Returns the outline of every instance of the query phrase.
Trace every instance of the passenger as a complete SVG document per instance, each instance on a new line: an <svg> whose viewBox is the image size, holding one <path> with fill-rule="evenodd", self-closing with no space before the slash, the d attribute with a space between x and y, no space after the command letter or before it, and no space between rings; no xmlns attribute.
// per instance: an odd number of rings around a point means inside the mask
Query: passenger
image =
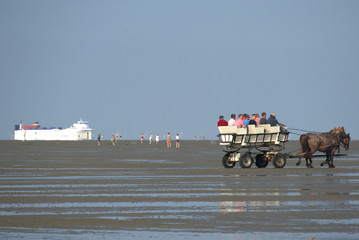
<svg viewBox="0 0 359 240"><path fill-rule="evenodd" d="M262 118L260 120L260 124L268 124L268 120L266 118L266 113L264 112L262 112Z"/></svg>
<svg viewBox="0 0 359 240"><path fill-rule="evenodd" d="M228 126L228 123L225 119L224 121L224 117L222 115L218 118L221 119L217 122L217 126Z"/></svg>
<svg viewBox="0 0 359 240"><path fill-rule="evenodd" d="M250 119L248 125L253 125L257 126L257 124L255 120L256 116L256 114L252 114L251 121Z"/></svg>
<svg viewBox="0 0 359 240"><path fill-rule="evenodd" d="M238 127L239 128L240 128L244 127L243 122L243 114L239 114L238 117L239 118L235 121L234 125Z"/></svg>
<svg viewBox="0 0 359 240"><path fill-rule="evenodd" d="M276 113L275 115L274 111L268 119L268 124L272 125L270 126L275 126L279 125L281 126L285 126L285 124L279 123L276 118Z"/></svg>
<svg viewBox="0 0 359 240"><path fill-rule="evenodd" d="M260 118L258 113L255 113L255 119L254 120L256 121L256 125L257 127L260 123Z"/></svg>
<svg viewBox="0 0 359 240"><path fill-rule="evenodd" d="M244 127L248 126L249 122L249 115L248 114L244 114L243 121L243 123Z"/></svg>
<svg viewBox="0 0 359 240"><path fill-rule="evenodd" d="M234 126L234 124L236 116L235 114L231 114L231 117L229 121L228 122L228 126Z"/></svg>

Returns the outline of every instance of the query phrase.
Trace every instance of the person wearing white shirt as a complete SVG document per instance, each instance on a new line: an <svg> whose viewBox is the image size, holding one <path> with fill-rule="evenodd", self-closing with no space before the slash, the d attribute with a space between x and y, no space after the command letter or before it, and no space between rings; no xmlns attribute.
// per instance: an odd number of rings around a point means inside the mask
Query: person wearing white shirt
<svg viewBox="0 0 359 240"><path fill-rule="evenodd" d="M228 126L234 126L236 115L235 114L231 114L231 118L228 122Z"/></svg>

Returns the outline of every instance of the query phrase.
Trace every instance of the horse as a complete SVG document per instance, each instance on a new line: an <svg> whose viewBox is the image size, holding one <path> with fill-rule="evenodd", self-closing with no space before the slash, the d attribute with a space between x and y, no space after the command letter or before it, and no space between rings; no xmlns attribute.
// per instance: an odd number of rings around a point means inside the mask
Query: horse
<svg viewBox="0 0 359 240"><path fill-rule="evenodd" d="M312 156L316 151L325 152L327 157L325 161L321 163L321 167L328 163L330 169L335 167L333 163L333 158L335 151L340 147L340 143L344 146L345 150L349 150L350 135L345 133L344 127L340 127L334 129L327 133L316 134L312 133L303 134L300 136L301 150L299 156L303 155L306 159L306 164L308 168L312 168ZM299 160L296 165L299 166L301 162L301 158L299 157Z"/></svg>

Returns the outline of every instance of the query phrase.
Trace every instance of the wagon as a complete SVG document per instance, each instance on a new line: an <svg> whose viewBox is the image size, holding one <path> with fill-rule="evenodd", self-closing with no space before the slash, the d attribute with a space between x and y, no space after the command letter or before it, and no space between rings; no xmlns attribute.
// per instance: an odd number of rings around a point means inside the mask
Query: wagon
<svg viewBox="0 0 359 240"><path fill-rule="evenodd" d="M237 162L243 168L250 168L254 164L259 168L265 168L270 161L277 168L283 168L286 164L286 154L280 153L285 148L285 144L288 140L289 132L281 127L279 126L272 126L269 124L263 124L258 126L250 125L244 128L237 128L237 126L222 126L218 127L219 131L218 137L221 145L225 147L223 150L225 154L222 159L222 163L225 168L233 168Z"/></svg>

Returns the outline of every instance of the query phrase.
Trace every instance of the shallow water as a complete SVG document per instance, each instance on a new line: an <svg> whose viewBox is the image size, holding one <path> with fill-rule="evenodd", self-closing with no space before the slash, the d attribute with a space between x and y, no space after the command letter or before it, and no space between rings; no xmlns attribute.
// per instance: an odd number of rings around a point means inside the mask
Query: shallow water
<svg viewBox="0 0 359 240"><path fill-rule="evenodd" d="M0 147L0 233L3 239L15 239L19 238L34 239L129 239L181 239L186 238L209 239L357 239L359 232L359 190L357 186L359 181L359 144L353 143L348 156L335 160L336 168L319 167L321 160L314 160L315 169L308 169L303 165L299 167L295 166L296 159L288 159L286 168L276 170L271 164L265 169L242 169L237 166L232 169L224 169L221 164L223 153L220 146L208 141L183 141L181 149L166 149L165 143L158 145L122 144L115 146L109 144L98 147L95 142L68 142L62 143L1 141ZM292 142L289 147L295 148L298 143Z"/></svg>

